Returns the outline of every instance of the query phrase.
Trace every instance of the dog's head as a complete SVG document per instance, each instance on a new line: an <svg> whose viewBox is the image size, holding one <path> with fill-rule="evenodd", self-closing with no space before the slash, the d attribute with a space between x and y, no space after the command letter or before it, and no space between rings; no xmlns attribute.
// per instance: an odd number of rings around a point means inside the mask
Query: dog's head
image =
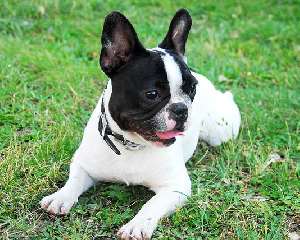
<svg viewBox="0 0 300 240"><path fill-rule="evenodd" d="M109 104L109 110L112 117L121 129L127 131L135 132L142 136L145 140L161 143L167 146L175 142L175 136L180 135L187 129L189 114L192 102L196 92L196 87L197 81L192 75L184 60L185 46L190 28L192 24L191 18L187 10L182 9L177 11L170 24L169 29L163 41L156 48L148 50L143 47L133 27L126 17L118 12L113 12L106 17L103 28L101 40L102 46L100 58L100 65L102 69L111 80L112 86L112 92Z"/></svg>

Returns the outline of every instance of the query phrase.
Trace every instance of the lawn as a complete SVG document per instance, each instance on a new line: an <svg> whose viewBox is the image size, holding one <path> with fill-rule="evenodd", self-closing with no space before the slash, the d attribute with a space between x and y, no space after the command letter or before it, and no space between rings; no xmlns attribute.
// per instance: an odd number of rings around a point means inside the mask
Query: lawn
<svg viewBox="0 0 300 240"><path fill-rule="evenodd" d="M242 112L242 129L237 140L213 149L200 142L197 152L188 164L189 173L192 179L193 194L186 206L161 222L152 239L289 239L289 233L300 232L300 38L299 30L300 14L300 1L285 0L221 1L198 0L188 1L149 0L137 1L61 1L34 1L2 0L0 4L0 238L7 239L114 239L118 228L128 221L153 194L143 187L126 186L122 184L101 184L84 194L68 216L62 217L51 216L41 210L38 203L42 197L62 187L67 178L70 160L80 141L83 129L107 80L98 64L100 37L104 16L114 9L123 12L132 22L145 46L154 47L161 41L176 10L181 7L188 8L194 20L187 47L187 55L190 66L206 76L221 90L231 89Z"/></svg>

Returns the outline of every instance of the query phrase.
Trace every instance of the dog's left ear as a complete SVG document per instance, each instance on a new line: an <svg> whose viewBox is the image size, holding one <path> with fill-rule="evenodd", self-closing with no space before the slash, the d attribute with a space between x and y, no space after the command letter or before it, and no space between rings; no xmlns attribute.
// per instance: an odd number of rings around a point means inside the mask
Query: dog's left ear
<svg viewBox="0 0 300 240"><path fill-rule="evenodd" d="M168 32L164 39L158 46L158 47L169 50L172 50L179 54L179 55L184 56L185 50L185 46L188 36L190 30L192 25L192 19L189 13L186 9L181 9L177 11L170 24Z"/></svg>
<svg viewBox="0 0 300 240"><path fill-rule="evenodd" d="M132 25L129 21L124 15L119 12L115 11L106 16L103 27L102 35L101 39L102 47L99 61L102 69L106 74L110 77L122 67L135 57L142 55L146 53L145 49L140 42L136 33Z"/></svg>

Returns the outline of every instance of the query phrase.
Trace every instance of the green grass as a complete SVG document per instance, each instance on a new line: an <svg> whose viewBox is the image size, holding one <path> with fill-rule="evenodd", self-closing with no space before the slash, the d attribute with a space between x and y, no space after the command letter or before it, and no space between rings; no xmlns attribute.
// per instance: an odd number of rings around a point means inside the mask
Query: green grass
<svg viewBox="0 0 300 240"><path fill-rule="evenodd" d="M127 187L121 184L102 184L84 194L67 217L53 217L40 210L38 203L43 196L57 190L67 179L69 162L80 141L84 127L107 80L98 65L98 52L103 19L112 10L122 11L132 22L145 46L154 47L163 38L173 13L180 7L188 8L193 18L193 25L187 47L187 53L190 65L213 81L219 89L232 89L242 113L242 128L238 139L217 148L211 148L201 143L195 156L187 165L192 179L193 195L186 206L167 219L162 220L153 238L162 239L288 239L288 232L300 231L300 39L299 29L300 15L300 1L285 0L221 1L198 0L190 1L164 1L160 0L130 1L32 1L2 0L0 6L0 239L113 239L118 228L134 215L151 194L144 187ZM267 165L269 155L275 153L281 155L281 160ZM224 75L228 81L219 81Z"/></svg>

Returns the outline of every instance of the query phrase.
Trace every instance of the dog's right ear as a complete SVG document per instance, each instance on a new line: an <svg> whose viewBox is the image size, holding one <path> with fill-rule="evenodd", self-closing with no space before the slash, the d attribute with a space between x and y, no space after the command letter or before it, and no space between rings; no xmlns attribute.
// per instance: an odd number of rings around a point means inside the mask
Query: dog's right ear
<svg viewBox="0 0 300 240"><path fill-rule="evenodd" d="M113 12L106 16L104 23L101 40L102 46L99 62L102 69L109 77L114 73L121 67L127 63L135 56L141 55L146 53L145 49L140 42L134 29L132 25L129 21L125 16L118 12Z"/></svg>

